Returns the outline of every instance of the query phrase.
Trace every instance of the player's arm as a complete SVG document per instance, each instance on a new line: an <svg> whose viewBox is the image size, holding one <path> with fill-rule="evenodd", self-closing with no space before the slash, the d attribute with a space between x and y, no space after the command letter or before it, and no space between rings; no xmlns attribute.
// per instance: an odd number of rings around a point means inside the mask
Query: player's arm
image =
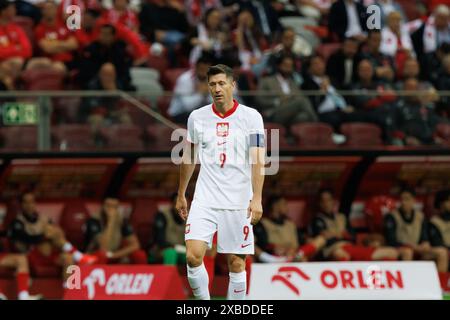
<svg viewBox="0 0 450 320"><path fill-rule="evenodd" d="M195 162L197 150L197 145L196 145L188 141L183 151L182 161L180 166L179 183L178 194L176 204L176 208L181 218L186 220L188 215L187 205L187 201L185 195L189 182L194 172L196 166Z"/></svg>
<svg viewBox="0 0 450 320"><path fill-rule="evenodd" d="M262 216L263 211L262 206L262 193L264 181L264 174L265 170L264 166L265 158L265 147L253 147L250 149L250 153L252 160L252 184L253 196L250 204L249 211L249 215L251 214L252 217L251 222L254 226L258 223Z"/></svg>
<svg viewBox="0 0 450 320"><path fill-rule="evenodd" d="M111 258L114 259L119 259L128 256L135 251L136 251L140 249L140 245L137 236L134 234L132 234L125 238L126 243L124 247L112 253Z"/></svg>

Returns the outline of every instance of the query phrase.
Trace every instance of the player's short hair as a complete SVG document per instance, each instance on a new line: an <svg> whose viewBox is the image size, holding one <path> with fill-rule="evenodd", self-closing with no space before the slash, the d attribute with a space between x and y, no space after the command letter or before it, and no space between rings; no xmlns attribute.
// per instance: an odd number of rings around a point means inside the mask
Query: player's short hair
<svg viewBox="0 0 450 320"><path fill-rule="evenodd" d="M333 189L328 187L324 187L324 188L319 189L317 196L318 200L320 201L322 197L323 194L328 193L333 197L335 197L335 193Z"/></svg>
<svg viewBox="0 0 450 320"><path fill-rule="evenodd" d="M403 194L404 193L408 193L412 195L414 197L416 196L416 192L415 192L414 188L407 186L403 187L402 187L399 193L399 195Z"/></svg>
<svg viewBox="0 0 450 320"><path fill-rule="evenodd" d="M434 208L439 210L443 202L449 200L450 196L450 189L444 189L446 190L442 190L436 193L434 201Z"/></svg>
<svg viewBox="0 0 450 320"><path fill-rule="evenodd" d="M208 82L210 77L216 75L221 74L225 74L228 79L234 80L234 76L233 71L229 66L222 64L219 64L209 67L207 74L207 76Z"/></svg>

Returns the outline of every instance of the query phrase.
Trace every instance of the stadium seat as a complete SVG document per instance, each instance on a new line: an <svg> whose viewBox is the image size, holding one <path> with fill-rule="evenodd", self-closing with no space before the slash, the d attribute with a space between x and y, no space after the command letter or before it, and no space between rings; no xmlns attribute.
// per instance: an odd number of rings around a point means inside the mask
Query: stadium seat
<svg viewBox="0 0 450 320"><path fill-rule="evenodd" d="M31 69L23 72L21 76L26 90L63 90L64 88L63 84L65 76L63 72L53 70L43 69Z"/></svg>
<svg viewBox="0 0 450 320"><path fill-rule="evenodd" d="M146 131L147 139L148 139L147 144L147 148L152 151L169 151L177 144L182 140L176 141L171 141L171 136L174 130L166 125L159 123L155 123L146 127ZM186 134L185 130L183 134Z"/></svg>
<svg viewBox="0 0 450 320"><path fill-rule="evenodd" d="M299 123L291 126L290 130L291 130L292 135L296 138L298 147L319 148L332 148L336 146L332 140L333 128L327 124L323 123Z"/></svg>
<svg viewBox="0 0 450 320"><path fill-rule="evenodd" d="M83 226L89 217L89 213L83 201L81 200L70 200L65 203L64 209L61 216L60 224L64 231L67 239L70 242L76 247L83 250L84 242L84 235Z"/></svg>
<svg viewBox="0 0 450 320"><path fill-rule="evenodd" d="M46 217L50 219L54 224L59 225L64 206L64 202L49 202L45 201L47 202L37 202L36 205L36 211L41 215Z"/></svg>
<svg viewBox="0 0 450 320"><path fill-rule="evenodd" d="M141 109L136 105L132 101L122 100L119 103L119 108L125 108L127 111L127 113L131 118L132 123L140 127L140 128L145 129L149 125L155 122L155 119L150 115ZM153 109L151 106L154 105L152 101L151 103L145 99L138 99L141 103L148 107L148 108Z"/></svg>
<svg viewBox="0 0 450 320"><path fill-rule="evenodd" d="M90 126L81 124L66 124L52 127L53 145L53 150L66 151L88 151L95 150L96 148L94 139L94 135Z"/></svg>
<svg viewBox="0 0 450 320"><path fill-rule="evenodd" d="M131 68L130 72L132 80L132 84L136 87L137 92L144 92L149 94L148 100L156 104L157 98L163 94L163 88L159 81L160 76L159 71L149 68L135 67Z"/></svg>
<svg viewBox="0 0 450 320"><path fill-rule="evenodd" d="M137 199L134 203L133 210L131 214L130 221L135 230L137 236L139 240L142 247L145 248L149 245L152 239L153 231L153 226L154 218L157 212L157 201L153 199Z"/></svg>
<svg viewBox="0 0 450 320"><path fill-rule="evenodd" d="M288 200L287 203L288 210L287 215L294 223L297 227L298 228L303 230L307 228L309 221L309 217L306 208L306 202L303 200Z"/></svg>
<svg viewBox="0 0 450 320"><path fill-rule="evenodd" d="M396 200L388 196L382 195L374 196L367 200L365 204L364 212L366 217L367 223L368 228L370 232L383 233L383 223L384 215L390 212L396 208Z"/></svg>
<svg viewBox="0 0 450 320"><path fill-rule="evenodd" d="M170 91L174 89L176 84L176 82L179 76L187 70L186 68L175 68L173 69L169 69L165 70L161 79L161 81L165 89Z"/></svg>
<svg viewBox="0 0 450 320"><path fill-rule="evenodd" d="M37 133L37 126L12 126L10 127L0 127L0 150L5 152L6 151L14 151L18 152L25 151L36 151L38 146Z"/></svg>
<svg viewBox="0 0 450 320"><path fill-rule="evenodd" d="M285 149L289 149L290 147L286 139L286 131L285 127L277 123L265 122L264 124L266 132L266 146L267 150L271 150L272 146L272 136L274 133L271 134L271 130L279 130L278 135L279 133L279 150Z"/></svg>
<svg viewBox="0 0 450 320"><path fill-rule="evenodd" d="M100 131L101 136L106 140L105 150L124 151L141 151L145 148L142 139L142 129L137 126L133 125L123 124L117 124L101 128Z"/></svg>
<svg viewBox="0 0 450 320"><path fill-rule="evenodd" d="M344 146L351 147L366 148L377 147L382 145L381 133L381 129L377 126L373 124L369 123L356 122L354 123L344 123L341 127L341 132L346 136L347 140Z"/></svg>
<svg viewBox="0 0 450 320"><path fill-rule="evenodd" d="M148 67L158 70L158 71L161 76L164 72L166 70L169 68L169 62L167 58L163 55L164 56L157 56L149 55L149 57L147 63Z"/></svg>

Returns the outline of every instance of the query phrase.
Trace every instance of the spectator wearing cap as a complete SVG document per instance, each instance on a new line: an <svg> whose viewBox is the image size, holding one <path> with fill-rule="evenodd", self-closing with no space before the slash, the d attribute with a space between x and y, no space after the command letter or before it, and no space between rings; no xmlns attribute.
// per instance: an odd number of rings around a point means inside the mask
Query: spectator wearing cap
<svg viewBox="0 0 450 320"><path fill-rule="evenodd" d="M16 11L14 3L7 0L0 0L0 84L3 89L14 89L16 80L17 80L26 61L28 59L32 56L32 49L31 44L23 29L14 23L12 19L16 16Z"/></svg>

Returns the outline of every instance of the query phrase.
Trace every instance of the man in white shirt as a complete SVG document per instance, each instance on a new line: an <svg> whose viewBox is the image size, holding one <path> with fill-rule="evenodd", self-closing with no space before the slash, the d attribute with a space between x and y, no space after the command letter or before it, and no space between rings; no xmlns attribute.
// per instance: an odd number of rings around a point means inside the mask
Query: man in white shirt
<svg viewBox="0 0 450 320"><path fill-rule="evenodd" d="M202 56L196 63L195 68L187 71L180 75L176 82L173 94L174 94L169 107L168 113L176 123L186 123L188 117L191 112L201 106L211 102L211 98L208 93L207 78L206 74L208 69L212 64L211 59L207 56Z"/></svg>
<svg viewBox="0 0 450 320"><path fill-rule="evenodd" d="M210 299L208 287L208 275L202 261L208 247L211 247L213 235L217 232L217 252L227 254L230 280L228 291L228 299L245 299L246 285L245 258L249 254L254 254L254 240L252 227L262 218L262 191L264 179L264 170L265 140L262 116L254 109L240 104L233 99L233 91L236 85L232 69L224 65L210 67L207 74L209 91L215 102L192 112L188 120L188 142L183 153L183 159L180 169L180 177L176 207L181 217L186 220L185 235L188 279L196 299ZM199 156L201 167L197 181L193 200L189 213L185 194L189 181L195 169L197 155Z"/></svg>

